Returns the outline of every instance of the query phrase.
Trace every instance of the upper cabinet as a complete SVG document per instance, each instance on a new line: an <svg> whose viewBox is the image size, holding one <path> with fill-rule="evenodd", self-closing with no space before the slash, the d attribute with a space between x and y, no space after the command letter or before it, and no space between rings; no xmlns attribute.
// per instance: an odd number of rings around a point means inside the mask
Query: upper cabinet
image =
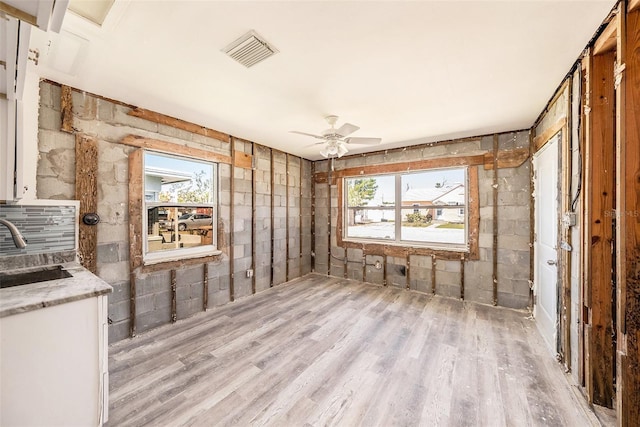
<svg viewBox="0 0 640 427"><path fill-rule="evenodd" d="M6 19L0 19L0 40L5 41L0 44L0 63L4 66L0 67L0 96L9 100L22 100L27 60L31 59L36 63L38 52L29 52L29 44L32 25L46 31L60 32L63 20L68 4L68 0L5 0L0 2L0 16Z"/></svg>
<svg viewBox="0 0 640 427"><path fill-rule="evenodd" d="M59 32L61 28L65 12L68 6L69 0L2 0L0 3L0 13L4 14L39 28L44 31L50 31Z"/></svg>

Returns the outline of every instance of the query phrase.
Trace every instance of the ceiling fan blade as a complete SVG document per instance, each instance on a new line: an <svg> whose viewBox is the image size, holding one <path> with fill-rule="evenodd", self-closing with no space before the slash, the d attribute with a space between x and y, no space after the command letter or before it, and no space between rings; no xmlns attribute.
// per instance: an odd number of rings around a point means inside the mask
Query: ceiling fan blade
<svg viewBox="0 0 640 427"><path fill-rule="evenodd" d="M308 136L319 139L326 139L322 136L313 134L297 131L290 131L288 132L293 133Z"/></svg>
<svg viewBox="0 0 640 427"><path fill-rule="evenodd" d="M352 144L375 145L381 143L382 139L380 138L357 137L350 137L352 138L347 138L346 137L345 142L351 144Z"/></svg>
<svg viewBox="0 0 640 427"><path fill-rule="evenodd" d="M346 123L336 130L336 134L340 135L341 137L345 137L360 129L358 126L348 123Z"/></svg>

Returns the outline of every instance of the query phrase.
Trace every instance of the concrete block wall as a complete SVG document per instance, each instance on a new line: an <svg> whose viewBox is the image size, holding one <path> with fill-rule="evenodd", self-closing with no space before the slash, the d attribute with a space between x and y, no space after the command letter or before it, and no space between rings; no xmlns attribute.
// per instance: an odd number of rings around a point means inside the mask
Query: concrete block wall
<svg viewBox="0 0 640 427"><path fill-rule="evenodd" d="M337 184L330 187L327 183L317 183L315 187L315 209L316 213L315 236L315 271L341 277L345 275L350 278L389 286L408 287L416 291L432 293L432 255L409 255L409 264L406 257L388 256L367 254L363 259L363 250L338 246L337 229L337 216L340 205L337 196ZM498 241L497 251L498 305L523 309L530 305L530 196L531 192L530 173L530 160L518 167L498 169L497 195ZM479 234L479 259L469 260L467 255L464 264L458 259L451 260L436 258L435 263L435 294L460 299L464 267L464 299L489 304L493 304L493 170L487 170L481 165L472 167L478 168L479 190L478 198L480 215ZM483 154L493 152L493 135L438 144L352 156L334 160L334 170L363 166L373 166L427 159ZM498 135L499 150L529 148L529 131L518 131ZM314 164L316 172L327 172L330 167L330 161L319 161ZM329 254L327 234L331 232L331 256Z"/></svg>
<svg viewBox="0 0 640 427"><path fill-rule="evenodd" d="M311 233L311 162L235 138L235 152L255 155L254 180L250 170L222 163L218 165L218 212L223 234L219 240L223 254L217 260L207 263L208 287L208 310L230 302L231 268L232 263L235 299L251 296L254 279L257 292L271 287L271 218L274 211L274 284L286 282L286 246L290 244L289 280L309 272L312 264L310 239ZM120 144L121 139L130 134L161 140L230 156L231 148L229 143L127 115L131 107L73 90L73 127L79 132L94 136L98 141L98 213L101 218L97 231L97 274L113 286L115 291L109 296L109 341L114 342L128 337L131 323L128 197L128 156L135 148ZM40 94L37 179L37 197L41 199L75 199L75 136L61 131L60 86L41 81ZM135 303L136 333L172 322L171 271L157 268L150 272L136 272ZM176 315L177 321L204 310L204 263L176 268ZM275 186L271 188L271 155L275 161L274 174ZM234 187L233 222L231 216L231 179ZM254 278L248 279L246 272L254 264ZM229 258L231 240L234 245L234 261ZM289 162L289 180L285 173L287 157ZM255 195L255 217L252 222L253 200ZM306 233L301 239L300 214L303 220L302 232ZM287 197L289 204L289 225L287 221ZM289 229L289 242L285 239L287 225ZM252 228L255 233L255 242L251 240ZM272 189L275 203L271 206ZM256 256L252 259L254 243ZM302 185L303 199L299 200Z"/></svg>

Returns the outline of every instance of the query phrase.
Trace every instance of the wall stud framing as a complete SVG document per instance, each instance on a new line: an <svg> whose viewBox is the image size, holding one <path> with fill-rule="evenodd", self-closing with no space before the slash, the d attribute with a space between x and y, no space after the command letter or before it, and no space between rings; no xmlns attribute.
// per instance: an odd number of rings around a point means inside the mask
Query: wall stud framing
<svg viewBox="0 0 640 427"><path fill-rule="evenodd" d="M251 190L252 196L251 201L252 205L251 216L251 248L252 253L251 258L251 269L253 273L251 280L252 295L256 293L256 277L255 270L256 266L255 262L256 256L256 185L256 172L255 172L257 163L256 154L256 144L252 142L251 145L252 158L254 162L251 172Z"/></svg>
<svg viewBox="0 0 640 427"><path fill-rule="evenodd" d="M436 295L436 256L434 253L431 257L431 280L432 294Z"/></svg>
<svg viewBox="0 0 640 427"><path fill-rule="evenodd" d="M177 289L176 270L171 268L170 273L170 280L171 302L171 322L174 323L177 321Z"/></svg>
<svg viewBox="0 0 640 427"><path fill-rule="evenodd" d="M78 254L82 265L91 272L95 274L97 270L97 226L84 224L81 218L88 213L96 213L98 210L97 180L98 162L98 154L97 139L87 135L75 133L75 156L76 162L75 169L76 173L75 186L75 198L80 201L80 207L79 212L80 220L78 228L79 233L78 240Z"/></svg>
<svg viewBox="0 0 640 427"><path fill-rule="evenodd" d="M287 152L285 155L285 225L286 223L285 232L285 281L289 281L289 265L290 249L289 247L290 240L289 226L290 228L289 201L289 191L290 187L289 176L289 155Z"/></svg>
<svg viewBox="0 0 640 427"><path fill-rule="evenodd" d="M274 167L274 150L270 148L270 208L271 212L270 219L270 237L271 245L270 252L271 256L270 271L270 287L274 287L274 259L275 261L274 252L274 223L275 225L274 216L274 202L275 198L274 191L275 178Z"/></svg>
<svg viewBox="0 0 640 427"><path fill-rule="evenodd" d="M203 311L206 311L208 308L208 303L209 285L208 268L209 264L205 262L203 265Z"/></svg>
<svg viewBox="0 0 640 427"><path fill-rule="evenodd" d="M230 166L230 200L229 237L229 269L230 273L229 280L229 299L232 303L235 299L234 279L235 271L235 258L234 235L235 223L234 219L235 195L235 157L236 153L235 140L232 136L230 139L231 161Z"/></svg>
<svg viewBox="0 0 640 427"><path fill-rule="evenodd" d="M492 194L493 192L493 241L492 252L493 274L492 278L493 282L493 305L497 307L498 301L498 276L497 272L498 268L498 195L498 178L497 155L499 148L499 136L495 133L493 136L493 152L494 156Z"/></svg>
<svg viewBox="0 0 640 427"><path fill-rule="evenodd" d="M464 254L462 254L460 260L460 299L464 301L465 281L465 258Z"/></svg>

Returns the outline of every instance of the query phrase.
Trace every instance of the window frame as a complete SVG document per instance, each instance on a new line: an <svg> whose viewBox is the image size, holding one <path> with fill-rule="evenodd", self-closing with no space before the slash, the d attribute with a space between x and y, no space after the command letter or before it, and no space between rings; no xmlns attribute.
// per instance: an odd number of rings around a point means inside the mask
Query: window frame
<svg viewBox="0 0 640 427"><path fill-rule="evenodd" d="M195 258L209 255L218 251L217 244L217 220L219 181L218 173L219 163L210 160L166 153L145 148L142 153L142 185L144 196L142 200L142 236L146 236L142 241L142 253L144 265L154 264L181 259ZM190 202L173 202L147 201L146 174L146 153L167 158L204 164L211 167L212 188L211 193L211 202L194 203ZM204 244L199 246L186 248L179 248L150 252L148 234L148 220L149 209L162 207L169 208L181 208L192 209L203 208L211 210L212 224L212 235L211 244ZM175 230L178 234L177 217Z"/></svg>
<svg viewBox="0 0 640 427"><path fill-rule="evenodd" d="M478 170L486 164L484 153L464 156L446 157L395 163L357 166L333 170L330 174L326 172L316 172L315 185L336 185L338 194L337 224L336 243L339 248L362 250L365 255L380 255L404 257L411 255L417 255L434 256L440 259L457 260L462 258L473 260L479 260L479 232L480 214ZM396 245L388 243L356 242L343 239L343 216L344 208L343 204L344 178L365 175L377 175L392 172L427 170L454 166L468 166L468 216L469 220L468 243L468 251L464 252L445 249L438 249L426 247L416 247L405 245Z"/></svg>
<svg viewBox="0 0 640 427"><path fill-rule="evenodd" d="M470 244L469 209L465 210L464 217L464 243L412 240L407 236L403 236L402 220L407 211L415 212L421 209L433 209L437 212L445 209L460 212L460 205L450 203L446 205L413 203L409 205L403 205L402 183L403 177L428 172L433 172L457 169L463 170L464 176L463 183L465 191L465 201L461 208L469 208L469 180L469 172L470 166L462 165L453 167L434 168L406 171L397 171L392 173L380 174L373 173L369 174L360 174L356 176L344 176L341 184L348 189L348 180L384 177L392 176L394 180L394 204L393 208L394 218L394 239L387 239L371 237L358 237L348 236L349 227L348 222L349 218L348 209L368 208L365 206L348 206L348 191L344 191L340 208L342 212L342 227L341 235L343 242L350 242L364 244L377 244L450 251L468 253Z"/></svg>

